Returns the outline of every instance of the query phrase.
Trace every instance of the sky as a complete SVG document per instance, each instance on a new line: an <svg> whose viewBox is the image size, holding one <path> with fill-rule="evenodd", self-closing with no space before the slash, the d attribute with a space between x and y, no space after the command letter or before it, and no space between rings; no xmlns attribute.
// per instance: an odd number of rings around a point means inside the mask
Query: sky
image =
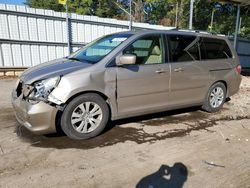
<svg viewBox="0 0 250 188"><path fill-rule="evenodd" d="M21 5L25 4L23 3L26 2L26 0L0 0L0 4L10 4Z"/></svg>

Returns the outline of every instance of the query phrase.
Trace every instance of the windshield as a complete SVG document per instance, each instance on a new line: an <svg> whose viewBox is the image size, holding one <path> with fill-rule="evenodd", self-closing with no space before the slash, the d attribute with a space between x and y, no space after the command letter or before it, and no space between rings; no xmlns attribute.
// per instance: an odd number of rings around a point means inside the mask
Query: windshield
<svg viewBox="0 0 250 188"><path fill-rule="evenodd" d="M92 42L86 46L74 53L70 56L67 58L72 59L74 59L80 61L86 61L90 63L94 64L100 61L101 60L115 48L132 35L130 34L112 34L114 35L109 35Z"/></svg>

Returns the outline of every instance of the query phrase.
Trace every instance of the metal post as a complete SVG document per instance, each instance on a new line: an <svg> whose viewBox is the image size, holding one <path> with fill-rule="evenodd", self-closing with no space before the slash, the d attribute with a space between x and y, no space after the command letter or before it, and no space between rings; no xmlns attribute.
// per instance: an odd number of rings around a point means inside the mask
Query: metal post
<svg viewBox="0 0 250 188"><path fill-rule="evenodd" d="M176 12L175 25L176 29L178 26L178 9L179 5L177 1L176 6Z"/></svg>
<svg viewBox="0 0 250 188"><path fill-rule="evenodd" d="M67 34L67 40L68 54L69 56L71 53L71 27L70 22L69 18L70 20L68 10L68 5L67 4L65 5L66 11L66 20Z"/></svg>
<svg viewBox="0 0 250 188"><path fill-rule="evenodd" d="M237 5L237 12L236 23L235 30L234 43L234 47L237 52L237 41L239 30L240 16L240 5Z"/></svg>
<svg viewBox="0 0 250 188"><path fill-rule="evenodd" d="M129 5L129 29L131 32L132 28L132 0L130 0Z"/></svg>
<svg viewBox="0 0 250 188"><path fill-rule="evenodd" d="M193 26L193 5L195 0L190 0L190 11L189 24L189 29L192 30Z"/></svg>
<svg viewBox="0 0 250 188"><path fill-rule="evenodd" d="M239 33L241 33L241 29L242 21L242 17L240 17L239 28L238 34Z"/></svg>
<svg viewBox="0 0 250 188"><path fill-rule="evenodd" d="M215 9L213 7L212 13L210 27L210 31L211 33L213 29L213 25L214 17Z"/></svg>

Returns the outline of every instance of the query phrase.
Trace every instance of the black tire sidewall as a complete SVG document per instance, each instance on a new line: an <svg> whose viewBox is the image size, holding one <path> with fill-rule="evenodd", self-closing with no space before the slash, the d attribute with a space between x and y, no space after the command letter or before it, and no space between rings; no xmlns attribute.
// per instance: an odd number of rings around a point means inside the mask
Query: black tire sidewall
<svg viewBox="0 0 250 188"><path fill-rule="evenodd" d="M103 131L106 126L109 119L109 110L108 106L106 102L102 97L97 94L93 93L87 93L89 94L85 94L78 96L71 101L67 105L64 110L61 119L61 127L64 133L69 137L73 139L88 139L94 137L98 135ZM97 128L91 132L89 133L80 133L76 131L73 127L71 123L71 116L74 110L79 104L83 103L85 102L93 102L99 105L102 110L102 114L103 113L101 122Z"/></svg>

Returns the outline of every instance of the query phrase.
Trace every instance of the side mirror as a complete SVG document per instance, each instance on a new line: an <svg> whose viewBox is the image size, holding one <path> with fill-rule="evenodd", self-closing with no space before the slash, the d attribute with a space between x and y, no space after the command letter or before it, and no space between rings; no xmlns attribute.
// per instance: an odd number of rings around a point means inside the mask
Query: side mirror
<svg viewBox="0 0 250 188"><path fill-rule="evenodd" d="M120 60L118 64L119 65L131 65L136 63L136 56L132 54L124 54L126 55L122 55L119 59Z"/></svg>

